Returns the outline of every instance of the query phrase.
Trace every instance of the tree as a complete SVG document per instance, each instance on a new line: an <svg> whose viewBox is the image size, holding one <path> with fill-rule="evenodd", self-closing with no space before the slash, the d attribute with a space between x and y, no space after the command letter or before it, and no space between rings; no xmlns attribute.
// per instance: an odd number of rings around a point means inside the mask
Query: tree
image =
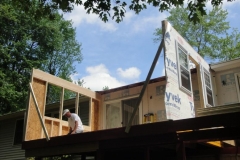
<svg viewBox="0 0 240 160"><path fill-rule="evenodd" d="M104 86L102 90L104 91L109 90L109 87L108 86Z"/></svg>
<svg viewBox="0 0 240 160"><path fill-rule="evenodd" d="M28 10L29 14L25 14L21 8L13 4L14 1L2 0L0 3L0 107L0 114L16 111L25 108L27 100L30 76L32 68L38 68L57 76L69 80L69 75L75 72L75 68L72 63L79 63L82 61L81 46L75 39L76 34L70 21L65 21L61 15L60 16L56 10L53 14L55 18L51 19L47 16L36 19L34 18L38 13L38 1L31 0Z"/></svg>
<svg viewBox="0 0 240 160"><path fill-rule="evenodd" d="M84 0L86 1L80 0L39 0L37 9L38 15L35 16L37 17L45 15L50 15L50 17L53 17L51 13L52 13L52 8L56 9L60 9L65 12L69 12L73 10L75 5L83 5L87 13L92 13L97 14L105 23L110 18L115 19L117 23L121 21L125 15L127 5L131 11L132 10L137 14L141 12L142 10L146 9L148 5L151 5L158 8L160 12L166 11L173 7L176 7L183 4L185 0L133 0L127 4L128 1L114 0L115 1L105 0ZM198 10L202 15L206 15L206 2L208 1L202 0L188 0L188 6L190 10L188 17L191 21L198 22L199 20L197 12ZM29 10L29 5L31 2L31 0L12 0L16 5L23 8L27 13ZM212 6L218 6L223 3L223 0L211 0ZM112 11L113 15L110 15ZM226 0L229 1L234 1L232 0Z"/></svg>
<svg viewBox="0 0 240 160"><path fill-rule="evenodd" d="M228 33L227 32L226 37L222 38L219 39L218 42L214 48L216 48L216 52L214 52L210 55L213 59L217 59L225 61L228 60L234 59L240 57L240 51L239 53L240 47L240 34L238 30L238 29L233 28L233 30L230 34Z"/></svg>
<svg viewBox="0 0 240 160"><path fill-rule="evenodd" d="M239 34L236 29L231 36L228 36L228 32L230 28L229 24L226 20L228 12L219 7L215 7L213 10L209 11L208 15L201 16L199 12L196 13L199 15L200 20L198 24L193 24L193 22L190 22L187 17L188 13L187 9L182 7L178 7L171 10L170 15L167 19L172 25L188 42L200 55L204 57L207 56L211 58L217 58L222 59L221 57L230 46L230 44L234 43L232 37L234 36L239 37ZM159 41L162 37L161 28L157 28L154 34L156 36L155 41ZM237 48L233 48L237 53ZM233 51L230 52L233 53Z"/></svg>

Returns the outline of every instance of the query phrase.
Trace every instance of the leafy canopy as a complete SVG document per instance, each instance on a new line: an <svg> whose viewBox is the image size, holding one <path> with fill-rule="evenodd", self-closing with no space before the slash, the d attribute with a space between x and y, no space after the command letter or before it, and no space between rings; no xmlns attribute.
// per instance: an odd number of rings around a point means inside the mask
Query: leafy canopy
<svg viewBox="0 0 240 160"><path fill-rule="evenodd" d="M146 9L148 5L156 7L160 11L166 11L173 7L176 7L184 4L184 0L132 0L131 2L127 1L117 0L39 0L37 12L38 12L38 16L47 15L51 15L52 8L56 9L60 9L65 12L69 12L73 10L75 5L83 5L87 13L93 13L99 15L100 19L102 19L105 23L110 18L114 19L118 22L122 21L125 15L127 6L131 10L132 10L137 14L141 12L142 10ZM188 15L188 18L195 23L199 21L199 18L197 12L199 11L201 15L206 15L206 4L207 0L188 0L187 4L190 11ZM31 0L13 0L17 5L23 7L28 13L29 8L28 6L31 2ZM213 7L218 6L223 3L223 0L210 0ZM234 1L232 0L226 0L229 1Z"/></svg>
<svg viewBox="0 0 240 160"><path fill-rule="evenodd" d="M229 24L226 20L228 12L220 7L216 7L211 10L207 15L201 16L201 12L197 12L200 20L198 24L193 24L195 23L189 21L188 16L188 8L178 7L170 10L170 15L167 19L172 25L188 42L202 57L209 57L213 59L227 60L238 57L239 53L238 52L240 45L240 35L237 29L233 29L233 32L231 32ZM162 28L156 28L154 35L156 36L155 41L159 41L162 37Z"/></svg>
<svg viewBox="0 0 240 160"><path fill-rule="evenodd" d="M13 3L15 1L1 0L0 3L0 107L0 114L17 111L25 108L27 100L30 76L32 68L37 68L59 77L70 80L69 76L75 72L75 68L74 63L79 63L82 61L81 46L75 39L76 35L75 30L72 26L72 22L64 20L62 16L56 11L52 10L52 14L54 15L54 19L50 19L49 16L45 16L35 19L35 17L38 13L38 8L39 2L35 0L31 0L31 3L28 4L28 15L23 10L23 8L18 6Z"/></svg>

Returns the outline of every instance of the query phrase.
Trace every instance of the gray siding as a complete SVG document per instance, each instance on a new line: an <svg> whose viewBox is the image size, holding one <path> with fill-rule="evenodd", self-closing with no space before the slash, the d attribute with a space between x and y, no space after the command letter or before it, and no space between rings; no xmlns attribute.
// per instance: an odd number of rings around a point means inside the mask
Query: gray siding
<svg viewBox="0 0 240 160"><path fill-rule="evenodd" d="M13 145L15 129L15 124L17 119L10 119L8 120L0 121L0 159L3 160L25 160L25 151L21 149L21 144L15 145Z"/></svg>

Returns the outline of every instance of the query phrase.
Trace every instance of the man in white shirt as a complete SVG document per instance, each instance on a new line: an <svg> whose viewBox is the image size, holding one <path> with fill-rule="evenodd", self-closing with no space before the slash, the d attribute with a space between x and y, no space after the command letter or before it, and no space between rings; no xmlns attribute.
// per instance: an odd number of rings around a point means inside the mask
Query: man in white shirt
<svg viewBox="0 0 240 160"><path fill-rule="evenodd" d="M82 133L83 131L83 126L82 122L80 118L77 114L73 113L72 113L67 109L66 108L63 112L63 116L67 117L68 118L68 122L70 127L69 135L70 134Z"/></svg>

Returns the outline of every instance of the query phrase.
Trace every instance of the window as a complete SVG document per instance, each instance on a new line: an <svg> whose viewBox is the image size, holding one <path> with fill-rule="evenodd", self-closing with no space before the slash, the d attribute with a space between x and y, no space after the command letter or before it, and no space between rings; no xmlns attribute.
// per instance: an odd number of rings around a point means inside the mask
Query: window
<svg viewBox="0 0 240 160"><path fill-rule="evenodd" d="M205 92L206 96L204 97L206 97L207 107L215 105L213 103L213 96L211 83L210 74L207 70L204 69L204 84Z"/></svg>
<svg viewBox="0 0 240 160"><path fill-rule="evenodd" d="M21 144L23 139L23 133L24 119L19 119L21 120L17 120L16 123L15 127L14 142L13 143L14 145Z"/></svg>
<svg viewBox="0 0 240 160"><path fill-rule="evenodd" d="M84 102L79 102L78 114L83 124L84 125L89 126L89 101L82 101ZM75 113L75 106L73 105L71 106L64 107L64 109L68 109L67 108L69 109L71 113ZM64 116L63 115L62 120L68 121L68 118ZM57 115L57 116L60 114L54 114L54 116Z"/></svg>
<svg viewBox="0 0 240 160"><path fill-rule="evenodd" d="M191 93L191 78L189 66L189 60L187 52L182 46L179 45L181 44L177 44L177 51L178 63L178 67L179 83L180 89L181 89L188 93Z"/></svg>
<svg viewBox="0 0 240 160"><path fill-rule="evenodd" d="M128 123L131 117L135 106L138 98L134 98L134 99L123 100L122 103L122 116L123 126L127 126ZM132 125L136 125L139 124L139 114L138 110L140 109L138 109L135 115L133 120Z"/></svg>
<svg viewBox="0 0 240 160"><path fill-rule="evenodd" d="M85 102L80 102L79 105L79 110L78 108L79 114L79 115L83 124L83 125L87 125L88 127L89 123L89 101L83 101Z"/></svg>
<svg viewBox="0 0 240 160"><path fill-rule="evenodd" d="M124 126L128 126L127 125L131 117L134 110L134 106L136 105L137 99L138 98L133 98L131 99L121 100L110 103L105 104L106 108L106 127L107 129L111 128L115 128ZM138 109L135 115L133 120L132 125L136 125L139 124L139 109Z"/></svg>
<svg viewBox="0 0 240 160"><path fill-rule="evenodd" d="M121 101L117 102L106 104L106 127L107 129L111 128L115 128L120 127L122 126L121 121L121 102L119 102Z"/></svg>

